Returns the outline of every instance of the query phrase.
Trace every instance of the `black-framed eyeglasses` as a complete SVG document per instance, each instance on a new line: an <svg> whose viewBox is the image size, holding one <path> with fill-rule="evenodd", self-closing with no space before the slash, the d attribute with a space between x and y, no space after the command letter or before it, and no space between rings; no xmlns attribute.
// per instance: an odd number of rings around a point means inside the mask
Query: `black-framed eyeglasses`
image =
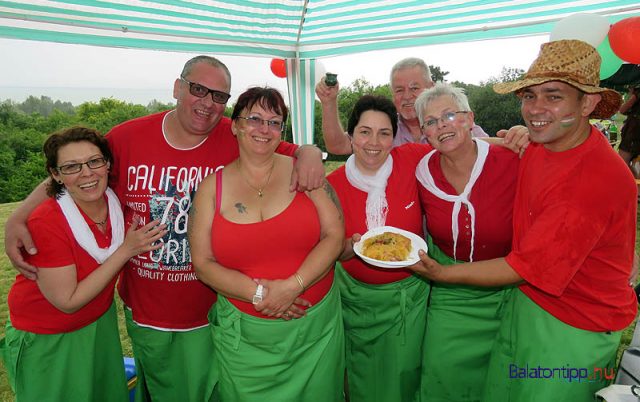
<svg viewBox="0 0 640 402"><path fill-rule="evenodd" d="M256 129L260 129L264 125L266 124L269 130L276 132L282 132L285 126L284 122L277 120L265 120L257 116L251 116L247 117L239 116L237 117L246 121L249 126Z"/></svg>
<svg viewBox="0 0 640 402"><path fill-rule="evenodd" d="M424 130L437 127L438 121L447 122L453 122L456 118L457 114L465 114L469 111L457 111L455 112L446 112L442 114L440 118L430 118L424 121L421 127Z"/></svg>
<svg viewBox="0 0 640 402"><path fill-rule="evenodd" d="M210 92L213 102L221 104L226 104L229 99L231 95L227 93L221 91L210 89L200 84L188 81L183 77L181 75L180 79L185 82L189 85L189 90L190 94L199 98L205 98Z"/></svg>
<svg viewBox="0 0 640 402"><path fill-rule="evenodd" d="M72 163L63 165L56 167L59 173L66 175L74 174L79 173L82 169L83 165L87 165L92 170L100 168L107 164L107 160L103 157L97 157L83 163Z"/></svg>

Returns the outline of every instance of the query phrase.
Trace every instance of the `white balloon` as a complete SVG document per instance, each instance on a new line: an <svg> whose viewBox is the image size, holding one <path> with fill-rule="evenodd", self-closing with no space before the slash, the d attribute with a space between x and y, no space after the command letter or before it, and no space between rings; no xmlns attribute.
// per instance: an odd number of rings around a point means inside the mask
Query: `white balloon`
<svg viewBox="0 0 640 402"><path fill-rule="evenodd" d="M562 19L557 22L550 34L550 41L554 41L564 39L575 39L583 41L597 48L604 39L608 33L610 27L610 23L605 17L595 14L581 13L577 13Z"/></svg>

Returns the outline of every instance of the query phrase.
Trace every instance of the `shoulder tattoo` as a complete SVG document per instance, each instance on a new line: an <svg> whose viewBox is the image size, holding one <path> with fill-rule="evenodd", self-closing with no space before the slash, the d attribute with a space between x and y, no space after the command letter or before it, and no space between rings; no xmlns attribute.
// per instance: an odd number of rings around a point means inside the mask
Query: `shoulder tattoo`
<svg viewBox="0 0 640 402"><path fill-rule="evenodd" d="M344 221L343 213L339 199L333 188L329 182L325 179L323 184L323 188L324 190L336 207L338 211L339 215L339 220Z"/></svg>

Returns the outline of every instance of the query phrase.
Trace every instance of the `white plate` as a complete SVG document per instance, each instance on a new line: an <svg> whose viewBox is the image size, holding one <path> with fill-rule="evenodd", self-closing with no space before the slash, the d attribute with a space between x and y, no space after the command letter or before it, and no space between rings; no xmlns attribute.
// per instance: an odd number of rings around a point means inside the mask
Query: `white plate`
<svg viewBox="0 0 640 402"><path fill-rule="evenodd" d="M403 268L407 266L412 265L419 261L418 251L421 249L427 252L427 245L424 239L414 233L398 228L390 226L383 226L370 230L363 235L360 241L354 244L354 252L362 259L366 262L372 265L383 268ZM401 261L383 261L370 258L362 254L362 247L366 239L383 233L385 232L390 232L400 234L410 239L412 244L412 249L407 260Z"/></svg>

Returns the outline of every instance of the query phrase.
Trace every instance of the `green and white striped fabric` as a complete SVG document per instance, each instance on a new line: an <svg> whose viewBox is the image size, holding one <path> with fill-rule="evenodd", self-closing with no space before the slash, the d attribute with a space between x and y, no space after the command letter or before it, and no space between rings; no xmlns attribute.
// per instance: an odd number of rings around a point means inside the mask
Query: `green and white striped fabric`
<svg viewBox="0 0 640 402"><path fill-rule="evenodd" d="M297 59L287 59L287 80L289 96L289 104L292 111L291 118L294 144L313 144L314 122L314 109L316 65L315 59Z"/></svg>
<svg viewBox="0 0 640 402"><path fill-rule="evenodd" d="M601 1L597 0L538 0L526 1L512 0L486 1L438 0L434 1L364 0L259 0L241 1L219 0L0 0L0 37L8 38L92 45L188 52L217 55L228 54L288 58L290 102L297 141L310 141L308 125L313 123L313 79L314 59L374 50L549 33L554 22L569 15L583 12L604 15L613 23L628 17L640 15L640 3L636 0Z"/></svg>
<svg viewBox="0 0 640 402"><path fill-rule="evenodd" d="M354 0L255 0L251 1L161 0L150 1L134 0L21 0L17 1L0 1L0 37L107 46L223 54L234 54L303 59L317 58L380 49L544 33L549 32L553 22L575 13L586 12L609 16L612 22L640 13L640 5L637 0L597 1L576 1L536 0L530 1L469 1L447 0L438 1Z"/></svg>

